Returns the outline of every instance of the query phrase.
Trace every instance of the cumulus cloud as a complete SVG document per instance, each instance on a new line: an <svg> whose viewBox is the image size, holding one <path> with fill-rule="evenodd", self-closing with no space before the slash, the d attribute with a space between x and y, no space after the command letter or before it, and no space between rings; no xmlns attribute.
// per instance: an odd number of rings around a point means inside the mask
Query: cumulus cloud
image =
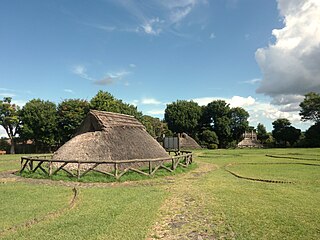
<svg viewBox="0 0 320 240"><path fill-rule="evenodd" d="M320 0L278 0L278 6L280 13L283 17L284 28L280 29L273 29L272 34L275 38L275 42L267 47L258 49L255 54L256 60L262 70L263 78L259 86L256 91L272 97L273 99L273 104L282 105L287 105L284 109L293 110L296 106L297 101L301 101L304 98L300 97L310 91L320 92ZM289 104L296 104L293 106L287 106Z"/></svg>
<svg viewBox="0 0 320 240"><path fill-rule="evenodd" d="M141 104L148 105L158 105L162 104L162 102L157 100L153 98L144 98L141 100Z"/></svg>
<svg viewBox="0 0 320 240"><path fill-rule="evenodd" d="M244 107L253 105L255 103L255 99L252 97L251 96L247 97L234 96L231 98L227 98L211 97L195 98L191 100L202 106L205 105L206 105L211 102L217 100L222 100L226 101L226 103L230 104L231 107Z"/></svg>

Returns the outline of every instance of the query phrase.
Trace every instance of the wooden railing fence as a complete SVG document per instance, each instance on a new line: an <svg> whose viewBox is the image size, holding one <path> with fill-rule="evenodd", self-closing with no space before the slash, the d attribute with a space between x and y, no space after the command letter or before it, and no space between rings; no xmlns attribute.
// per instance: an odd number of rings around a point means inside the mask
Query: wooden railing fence
<svg viewBox="0 0 320 240"><path fill-rule="evenodd" d="M21 157L21 166L20 173L23 173L26 169L33 173L37 171L38 169L45 173L49 177L56 174L60 171L64 171L72 177L76 177L79 179L91 171L96 172L113 177L118 180L129 171L136 172L143 175L150 176L154 175L161 168L171 172L173 172L178 166L187 167L192 163L192 152L184 151L175 151L175 155L167 158L147 159L120 160L106 161L92 161L70 160L56 160L52 159L52 155L46 155L27 157ZM75 171L65 168L69 164L76 164L77 166ZM144 164L147 166L143 169L131 166L134 164ZM104 171L96 168L100 166L107 166L107 169L112 169L109 171ZM82 165L88 166L88 164L92 164L89 168Z"/></svg>

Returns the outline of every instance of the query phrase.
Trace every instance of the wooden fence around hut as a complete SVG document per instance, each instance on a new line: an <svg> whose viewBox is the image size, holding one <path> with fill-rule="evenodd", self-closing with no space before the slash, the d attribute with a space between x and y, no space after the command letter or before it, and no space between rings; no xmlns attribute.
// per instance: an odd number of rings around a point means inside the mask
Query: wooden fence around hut
<svg viewBox="0 0 320 240"><path fill-rule="evenodd" d="M60 171L64 171L72 177L75 177L79 179L85 175L90 172L97 172L109 176L113 177L118 180L125 174L130 171L138 173L143 175L150 176L154 175L161 168L166 170L172 173L178 166L187 167L192 163L192 152L184 151L178 151L180 152L175 152L175 156L165 158L149 159L118 160L106 161L96 161L62 160L56 160L52 159L52 155L47 155L28 157L21 157L21 166L20 173L26 170L26 169L33 173L37 171L38 169L45 173L49 177L56 174ZM134 163L145 163L147 166L145 170L134 167L131 166ZM69 164L77 164L77 167L75 171L70 170L65 167ZM108 166L111 171L103 171L96 168L101 165ZM86 165L88 164L92 164L92 166L85 170L83 170L82 165ZM128 163L130 166L128 166L123 169L119 169L119 166L123 166ZM59 168L54 166L59 163Z"/></svg>

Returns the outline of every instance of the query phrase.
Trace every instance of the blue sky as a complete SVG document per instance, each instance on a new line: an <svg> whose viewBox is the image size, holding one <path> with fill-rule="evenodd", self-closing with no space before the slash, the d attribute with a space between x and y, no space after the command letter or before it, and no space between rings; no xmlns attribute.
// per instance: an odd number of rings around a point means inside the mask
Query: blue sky
<svg viewBox="0 0 320 240"><path fill-rule="evenodd" d="M233 106L242 106L251 114L250 123L255 126L261 121L271 130L271 122L280 117L286 117L296 126L305 130L311 123L300 123L298 113L298 103L303 99L303 95L311 90L320 92L320 73L318 69L320 34L320 3L316 0L153 0L148 1L118 0L97 0L93 1L77 0L46 0L5 0L0 3L0 97L11 96L17 104L22 105L30 99L37 98L53 101L57 103L69 98L80 98L90 100L100 89L111 93L116 97L135 105L145 114L162 118L166 104L178 99L193 100L201 104L206 104L215 99L224 99Z"/></svg>

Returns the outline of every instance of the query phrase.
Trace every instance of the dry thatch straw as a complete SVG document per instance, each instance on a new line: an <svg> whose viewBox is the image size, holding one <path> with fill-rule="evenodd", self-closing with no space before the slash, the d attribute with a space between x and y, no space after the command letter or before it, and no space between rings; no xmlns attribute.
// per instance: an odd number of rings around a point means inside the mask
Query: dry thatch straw
<svg viewBox="0 0 320 240"><path fill-rule="evenodd" d="M169 155L153 137L149 135L142 124L132 116L115 113L91 110L82 123L75 137L70 140L57 150L53 156L53 159L64 160L73 160L92 161L144 159L169 158ZM91 166L89 163L86 167L87 168ZM77 166L72 166L70 168L74 168ZM136 167L138 165L132 165Z"/></svg>
<svg viewBox="0 0 320 240"><path fill-rule="evenodd" d="M181 133L180 135L179 133L179 140L180 148L183 149L201 149L201 146L191 137L185 133Z"/></svg>

